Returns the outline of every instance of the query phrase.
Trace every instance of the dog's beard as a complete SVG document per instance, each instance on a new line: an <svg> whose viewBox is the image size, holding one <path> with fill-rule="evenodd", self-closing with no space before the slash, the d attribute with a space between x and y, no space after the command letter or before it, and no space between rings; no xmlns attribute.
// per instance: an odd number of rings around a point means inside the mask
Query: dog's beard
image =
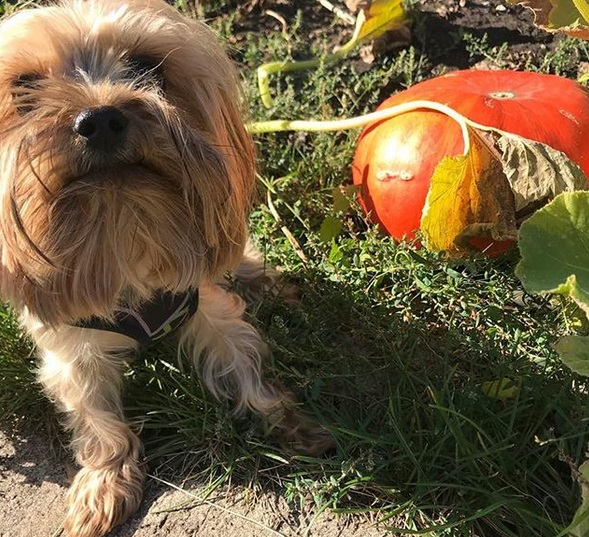
<svg viewBox="0 0 589 537"><path fill-rule="evenodd" d="M83 181L75 182L64 189L52 204L49 219L49 232L46 240L41 241L40 249L52 264L48 280L41 282L43 291L60 297L60 314L78 318L89 314L108 315L113 309L119 296L124 292L138 298L147 298L154 288L165 287L172 290L184 289L206 278L211 271L212 249L202 240L203 232L197 219L191 217L194 207L188 205L181 189L162 185L162 178L144 169L130 167L97 174L88 174ZM41 301L36 310L41 319L46 316L43 310L46 301Z"/></svg>

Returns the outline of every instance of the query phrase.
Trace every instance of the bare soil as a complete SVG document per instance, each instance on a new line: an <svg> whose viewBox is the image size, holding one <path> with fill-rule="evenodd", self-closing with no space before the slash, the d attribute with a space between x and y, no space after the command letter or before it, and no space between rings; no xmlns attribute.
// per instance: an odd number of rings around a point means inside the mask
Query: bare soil
<svg viewBox="0 0 589 537"><path fill-rule="evenodd" d="M273 493L237 487L223 489L203 502L203 489L199 485L179 482L175 484L181 491L153 480L148 480L142 507L132 520L111 533L111 537L151 537L158 536L181 537L260 537L275 536L294 537L304 535L310 537L380 537L386 535L386 530L376 527L367 517L360 520L348 517L338 517L328 512L318 515L310 509L292 510L284 499ZM50 438L42 430L25 436L0 434L0 537L47 537L59 534L66 506L65 502L70 464L65 453L58 449L52 451Z"/></svg>
<svg viewBox="0 0 589 537"><path fill-rule="evenodd" d="M235 487L223 490L206 503L149 478L143 508L126 524L113 533L111 537L195 536L218 537L252 537L274 535L336 537L373 537L385 535L387 530L376 526L367 518L340 517L327 513L317 515L310 509L293 510L284 499L273 493ZM485 67L486 57L469 52L456 38L457 32L468 32L482 39L486 33L488 46L499 46L508 43L501 60L506 68L523 68L529 59L539 59L558 45L558 38L534 27L532 14L523 8L494 0L421 0L421 14L416 22L422 30L413 32L413 44L428 51L432 74L453 69ZM44 431L9 433L5 427L0 437L0 537L46 537L58 534L65 510L65 494L68 483L69 456L65 450L51 447L56 438ZM231 40L236 49L249 32L280 32L284 23L291 24L299 8L303 13L302 31L312 36L320 34L340 44L353 30L343 24L333 24L333 15L321 7L316 0L252 0L248 2L236 2L235 32ZM199 498L199 486L194 484L185 485L179 477L175 484ZM583 67L571 57L568 75L576 76ZM384 92L391 92L400 88L388 87ZM369 69L370 65L358 65L363 69ZM217 16L229 16L220 11Z"/></svg>

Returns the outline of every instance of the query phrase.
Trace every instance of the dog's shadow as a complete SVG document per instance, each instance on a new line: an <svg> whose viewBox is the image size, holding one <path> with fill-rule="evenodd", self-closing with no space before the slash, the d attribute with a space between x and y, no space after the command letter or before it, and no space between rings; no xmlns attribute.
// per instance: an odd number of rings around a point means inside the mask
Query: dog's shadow
<svg viewBox="0 0 589 537"><path fill-rule="evenodd" d="M417 445L421 435L435 441L435 427L444 427L432 396L450 396L460 426L462 418L477 420L473 398L484 398L478 378L507 378L513 371L501 339L467 334L470 324L446 323L442 315L451 316L452 307L440 303L439 295L432 291L431 302L426 292L411 292L411 296L401 296L389 291L396 276L390 274L363 295L356 287L329 278L323 273L304 272L296 283L301 291L301 302L292 306L270 295L250 310L253 321L269 342L274 354L268 375L296 392L302 408L333 433L337 447L318 458L305 459L282 450L280 443L264 437L260 427L251 426L253 419L235 420L225 408L212 418L219 426L208 429L217 437L210 441L205 435L196 442L220 448L220 452L210 453L211 458L226 458L228 467L251 466L256 468L257 474L243 468L231 475L231 485L248 487L254 483L264 490L285 494L276 484L294 471L306 476L300 480L311 482L316 479L320 489L325 478L324 467L337 469L330 478L347 479L339 471L347 466L368 467L378 461L384 469L372 482L376 489L384 482L401 487L414 479L410 454L397 472L393 461L402 443L397 437L404 436ZM147 512L165 491L151 482L152 488L139 514L113 535L128 537L142 524ZM375 496L352 491L337 507L374 508ZM497 324L507 326L521 326L517 306L513 304L504 311L493 309ZM432 463L432 473L419 477L425 484L448 478ZM292 520L306 516L294 501L287 516ZM484 409L495 407L501 412L505 402L490 397ZM419 423L432 433L409 432L410 423ZM569 470L563 466L556 469L564 479L570 480ZM206 486L207 479L201 456L199 471ZM158 405L154 402L154 407L143 414L158 413ZM381 304L373 297L380 291L383 298ZM465 273L465 277L476 279L482 275ZM183 480L180 472L172 479L177 483ZM264 459L266 453L273 453L275 458ZM180 449L189 451L188 442Z"/></svg>

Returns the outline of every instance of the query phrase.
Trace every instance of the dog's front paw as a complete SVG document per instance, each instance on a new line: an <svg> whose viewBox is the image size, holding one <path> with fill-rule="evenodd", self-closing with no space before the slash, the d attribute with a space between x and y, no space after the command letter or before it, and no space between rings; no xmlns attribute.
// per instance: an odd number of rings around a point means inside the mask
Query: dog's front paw
<svg viewBox="0 0 589 537"><path fill-rule="evenodd" d="M104 535L114 527L124 522L138 507L141 500L145 470L135 461L127 461L119 467L95 468L82 468L76 476L68 493L68 510L65 522L65 536L70 537L100 537Z"/></svg>
<svg viewBox="0 0 589 537"><path fill-rule="evenodd" d="M332 448L335 447L335 440L329 431L310 418L299 413L291 409L287 409L284 413L279 423L275 424L275 429L280 435L295 451L311 455L319 455Z"/></svg>

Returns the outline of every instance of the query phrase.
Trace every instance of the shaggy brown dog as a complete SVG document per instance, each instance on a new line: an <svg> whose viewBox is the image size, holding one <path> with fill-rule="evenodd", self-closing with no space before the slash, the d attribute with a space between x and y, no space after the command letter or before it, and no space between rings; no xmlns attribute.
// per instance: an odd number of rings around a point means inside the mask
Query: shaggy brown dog
<svg viewBox="0 0 589 537"><path fill-rule="evenodd" d="M0 206L1 292L22 314L23 325L32 336L41 354L40 382L66 415L80 469L69 491L66 533L72 537L101 536L133 513L141 500L144 475L139 438L123 417L120 392L124 363L138 348L178 328L180 353L191 358L213 395L234 398L237 408L253 410L271 417L298 447L319 451L325 444L325 435L295 417L291 396L262 379L261 369L266 347L255 329L242 319L245 304L221 282L228 270L256 288L276 275L266 272L254 251L243 257L247 241L246 218L254 183L254 153L240 114L237 78L233 66L206 25L183 17L161 0L88 0L20 11L0 24Z"/></svg>

